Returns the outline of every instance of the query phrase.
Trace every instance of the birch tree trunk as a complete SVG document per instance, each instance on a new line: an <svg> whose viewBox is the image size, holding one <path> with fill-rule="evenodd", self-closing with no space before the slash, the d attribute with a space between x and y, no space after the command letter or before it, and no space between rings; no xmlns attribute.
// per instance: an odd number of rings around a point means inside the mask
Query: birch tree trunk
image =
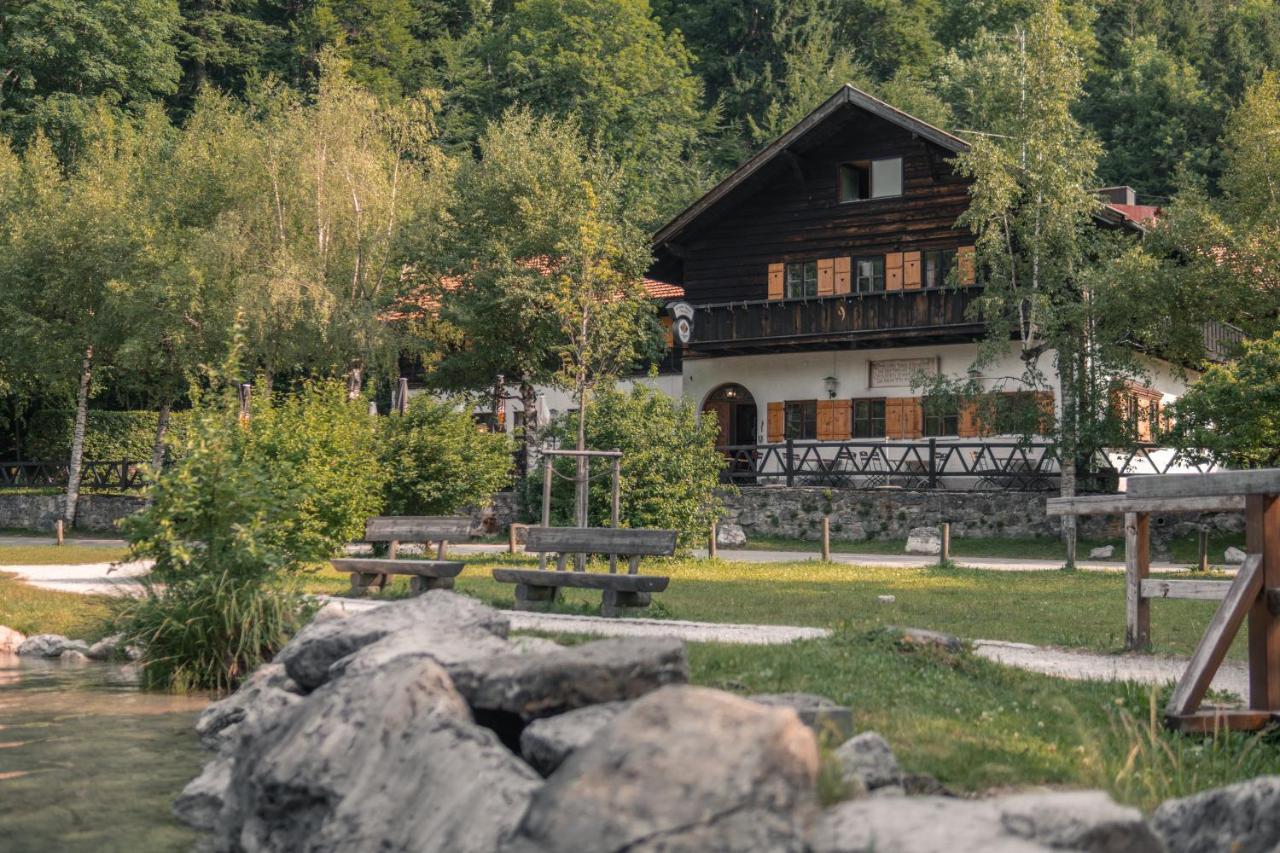
<svg viewBox="0 0 1280 853"><path fill-rule="evenodd" d="M83 459L83 453L87 421L87 406L92 370L93 347L91 343L86 349L83 359L77 398L77 406L68 472L68 478L64 512L64 520L67 527L73 526L75 521Z"/></svg>
<svg viewBox="0 0 1280 853"><path fill-rule="evenodd" d="M1078 413L1075 363L1074 356L1058 352L1058 358L1062 411L1059 447L1061 476L1060 481L1060 497L1074 497L1076 493L1076 462L1078 443L1077 427ZM1067 553L1066 564L1067 568L1075 568L1076 518L1072 515L1063 515L1062 520L1062 534Z"/></svg>
<svg viewBox="0 0 1280 853"><path fill-rule="evenodd" d="M153 472L158 475L162 468L164 461L164 440L166 436L171 416L171 402L166 400L159 408L157 425L151 459L151 465Z"/></svg>

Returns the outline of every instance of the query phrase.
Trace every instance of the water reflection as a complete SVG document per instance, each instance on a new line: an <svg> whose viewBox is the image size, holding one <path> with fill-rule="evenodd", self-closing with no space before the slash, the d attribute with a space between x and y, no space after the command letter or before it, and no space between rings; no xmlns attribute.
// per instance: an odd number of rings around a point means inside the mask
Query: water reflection
<svg viewBox="0 0 1280 853"><path fill-rule="evenodd" d="M169 807L173 797L198 771L204 758L192 729L195 716L208 699L139 691L136 671L126 666L37 660L0 654L0 850L15 853L54 851L156 851L189 849L195 837L172 818Z"/></svg>

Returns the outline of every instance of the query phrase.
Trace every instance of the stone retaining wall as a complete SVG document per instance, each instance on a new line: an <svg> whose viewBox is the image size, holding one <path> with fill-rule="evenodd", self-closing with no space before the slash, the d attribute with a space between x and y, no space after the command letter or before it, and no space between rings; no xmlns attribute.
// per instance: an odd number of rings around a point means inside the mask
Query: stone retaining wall
<svg viewBox="0 0 1280 853"><path fill-rule="evenodd" d="M774 536L818 540L823 516L830 515L832 539L846 541L906 539L911 528L950 522L952 537L1029 538L1059 535L1062 521L1045 515L1045 493L881 490L851 490L802 487L749 487L724 498L726 507L721 522L739 524L748 536ZM1195 534L1201 523L1213 530L1242 532L1244 519L1240 513L1208 513L1152 515L1153 543L1158 547L1172 539ZM1090 538L1123 536L1121 517L1082 517L1079 535Z"/></svg>

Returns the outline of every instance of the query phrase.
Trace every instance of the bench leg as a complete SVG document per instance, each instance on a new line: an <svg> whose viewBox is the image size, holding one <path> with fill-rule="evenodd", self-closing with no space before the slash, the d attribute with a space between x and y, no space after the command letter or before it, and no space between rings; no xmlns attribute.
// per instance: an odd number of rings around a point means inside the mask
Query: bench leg
<svg viewBox="0 0 1280 853"><path fill-rule="evenodd" d="M651 602L651 594L647 592L635 592L606 589L602 591L601 615L607 617L615 617L625 615L630 612L639 611L649 606Z"/></svg>
<svg viewBox="0 0 1280 853"><path fill-rule="evenodd" d="M453 589L455 579L451 577L437 578L414 575L410 577L410 590L412 594L417 595L428 591L441 589L446 590Z"/></svg>
<svg viewBox="0 0 1280 853"><path fill-rule="evenodd" d="M376 585L379 590L384 589L387 579L387 575L378 573L351 573L350 577L351 583L351 593L355 595L359 595L363 594Z"/></svg>
<svg viewBox="0 0 1280 853"><path fill-rule="evenodd" d="M517 583L515 589L515 599L514 606L516 610L528 611L549 609L551 605L558 601L560 597L560 588L552 586L537 586L521 583Z"/></svg>

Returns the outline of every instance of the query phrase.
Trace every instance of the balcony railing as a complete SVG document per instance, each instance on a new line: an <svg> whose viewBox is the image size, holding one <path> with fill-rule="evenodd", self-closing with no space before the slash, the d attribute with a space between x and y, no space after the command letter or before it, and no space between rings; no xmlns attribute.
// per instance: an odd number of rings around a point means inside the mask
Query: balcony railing
<svg viewBox="0 0 1280 853"><path fill-rule="evenodd" d="M821 441L789 440L781 443L725 446L718 449L727 457L721 480L739 486L781 485L850 488L895 488L915 490L1000 491L1058 491L1061 471L1057 447L1048 442L992 441L961 441L930 439L911 442L890 442L881 440ZM1167 473L1179 467L1172 450L1140 446L1130 451L1097 451L1083 471L1076 472L1080 492L1115 492L1120 476L1144 473ZM1192 465L1184 470L1208 471L1212 464Z"/></svg>
<svg viewBox="0 0 1280 853"><path fill-rule="evenodd" d="M94 461L82 462L80 486L84 488L117 491L136 491L147 485L143 475L144 462L127 460L115 461ZM16 462L0 462L0 489L33 488L66 488L70 468L66 462Z"/></svg>
<svg viewBox="0 0 1280 853"><path fill-rule="evenodd" d="M981 291L977 288L944 288L780 300L761 300L694 305L694 318L690 349L746 349L768 347L784 342L791 345L819 345L851 341L960 338L982 333L983 323L969 315L969 308Z"/></svg>

